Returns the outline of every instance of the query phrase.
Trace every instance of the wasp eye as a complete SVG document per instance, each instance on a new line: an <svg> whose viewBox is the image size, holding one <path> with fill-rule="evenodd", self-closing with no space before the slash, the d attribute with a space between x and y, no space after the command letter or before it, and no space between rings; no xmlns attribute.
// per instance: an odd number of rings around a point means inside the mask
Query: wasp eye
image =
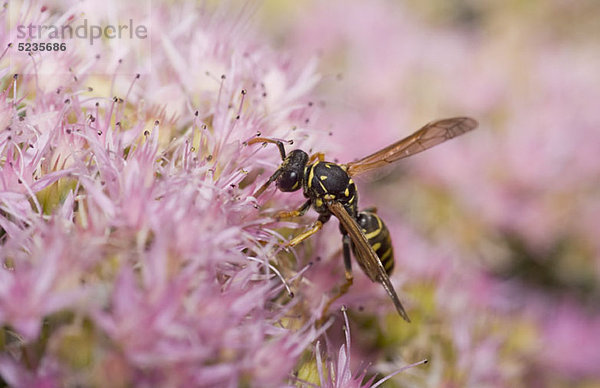
<svg viewBox="0 0 600 388"><path fill-rule="evenodd" d="M281 174L277 181L277 186L281 191L285 192L294 191L300 188L299 179L299 175L296 171L290 170L291 171L286 171Z"/></svg>

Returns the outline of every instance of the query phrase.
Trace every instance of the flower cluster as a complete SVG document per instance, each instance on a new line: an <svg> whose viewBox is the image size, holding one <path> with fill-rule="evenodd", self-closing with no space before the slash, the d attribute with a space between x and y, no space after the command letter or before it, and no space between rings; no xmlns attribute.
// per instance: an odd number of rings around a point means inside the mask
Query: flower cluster
<svg viewBox="0 0 600 388"><path fill-rule="evenodd" d="M227 12L202 10L185 3L174 9L159 3L150 24L163 32L153 45L151 74L136 74L136 64L127 57L102 62L92 51L56 56L52 53L19 53L10 42L10 24L2 25L0 44L7 48L1 60L12 65L3 67L0 101L0 243L2 264L0 286L0 376L10 386L96 385L101 386L275 386L290 380L302 355L331 324L316 325L323 299L311 299L301 291L311 257L280 254L281 227L251 194L265 177L256 173L273 170L279 162L277 151L245 144L248 139L258 135L289 139L309 149L313 140L305 125L317 110L309 101L318 78L311 63L297 64L260 44L244 21ZM70 9L23 5L3 10L18 13L21 23L75 18ZM273 207L294 206L294 197L272 197ZM38 69L56 65L63 75L51 77ZM86 2L93 10L105 2Z"/></svg>

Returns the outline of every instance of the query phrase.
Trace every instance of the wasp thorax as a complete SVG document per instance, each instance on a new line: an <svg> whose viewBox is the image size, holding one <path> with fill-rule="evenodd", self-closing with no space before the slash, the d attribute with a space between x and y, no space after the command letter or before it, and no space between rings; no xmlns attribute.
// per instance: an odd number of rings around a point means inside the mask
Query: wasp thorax
<svg viewBox="0 0 600 388"><path fill-rule="evenodd" d="M277 179L276 184L280 191L287 192L295 191L301 188L304 177L304 170L309 158L307 153L301 150L293 150L288 155L280 168L281 172Z"/></svg>

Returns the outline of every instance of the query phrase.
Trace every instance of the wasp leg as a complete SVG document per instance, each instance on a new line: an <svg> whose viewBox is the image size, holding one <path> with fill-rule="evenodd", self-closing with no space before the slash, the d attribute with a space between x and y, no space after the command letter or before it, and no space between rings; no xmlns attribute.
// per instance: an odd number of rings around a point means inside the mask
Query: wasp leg
<svg viewBox="0 0 600 388"><path fill-rule="evenodd" d="M319 220L317 220L310 229L297 236L286 244L286 247L293 247L297 245L303 241L319 231L322 227L323 226L323 222Z"/></svg>
<svg viewBox="0 0 600 388"><path fill-rule="evenodd" d="M329 309L333 303L345 294L346 294L350 287L353 283L353 278L351 265L350 246L350 237L346 233L343 237L343 251L345 270L345 275L346 281L340 288L336 295L330 299L324 307L321 313L321 317L318 322L320 326L325 320L327 316Z"/></svg>
<svg viewBox="0 0 600 388"><path fill-rule="evenodd" d="M252 195L256 198L262 194L269 186L270 184L276 180L281 173L281 169L279 169L275 171L275 173Z"/></svg>
<svg viewBox="0 0 600 388"><path fill-rule="evenodd" d="M314 154L312 154L309 159L308 164L310 164L317 160L321 162L323 162L325 157L324 158L324 153L320 152Z"/></svg>
<svg viewBox="0 0 600 388"><path fill-rule="evenodd" d="M276 219L279 220L285 218L291 218L303 216L308 210L309 209L311 204L311 200L309 198L302 206L296 210L286 212L286 211L279 212L276 216Z"/></svg>
<svg viewBox="0 0 600 388"><path fill-rule="evenodd" d="M351 241L349 235L345 234L343 237L343 253L345 269L345 276L347 281L351 283L353 279L352 270L352 266L350 253L351 249L351 244L350 246Z"/></svg>

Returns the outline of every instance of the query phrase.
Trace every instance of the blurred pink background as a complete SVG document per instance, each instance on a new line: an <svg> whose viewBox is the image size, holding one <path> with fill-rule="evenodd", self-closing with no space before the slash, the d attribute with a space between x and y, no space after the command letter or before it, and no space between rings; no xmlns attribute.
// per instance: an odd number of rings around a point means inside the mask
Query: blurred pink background
<svg viewBox="0 0 600 388"><path fill-rule="evenodd" d="M330 159L347 161L372 153L437 118L465 115L478 119L480 129L358 181L361 207L376 205L393 232L397 264L394 280L407 296L417 322L408 330L397 316L383 321L383 347L407 354L431 355L431 365L412 380L423 386L589 386L600 383L600 245L597 238L600 227L600 87L599 3L592 1L573 2L431 1L420 2L358 1L305 2L285 5L270 0L258 12L275 45L291 50L294 59L316 57L323 77L315 107L318 118L310 124L323 133L320 145ZM361 341L360 327L370 323L355 320L354 337ZM405 376L397 378L398 386L408 386ZM361 291L357 286L350 293L359 299Z"/></svg>

